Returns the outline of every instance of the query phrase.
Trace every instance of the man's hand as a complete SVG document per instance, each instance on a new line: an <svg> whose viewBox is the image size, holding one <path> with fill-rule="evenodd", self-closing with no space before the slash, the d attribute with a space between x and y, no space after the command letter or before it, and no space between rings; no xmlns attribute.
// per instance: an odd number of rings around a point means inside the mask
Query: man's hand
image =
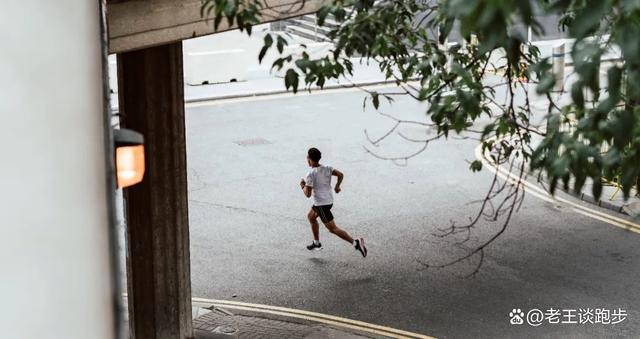
<svg viewBox="0 0 640 339"><path fill-rule="evenodd" d="M344 174L338 170L333 168L332 175L337 176L337 182L335 186L334 190L336 193L336 194L340 192L341 190L340 186L343 180L344 176Z"/></svg>
<svg viewBox="0 0 640 339"><path fill-rule="evenodd" d="M304 179L301 179L300 184L301 189L305 189L304 188L306 185L306 183Z"/></svg>

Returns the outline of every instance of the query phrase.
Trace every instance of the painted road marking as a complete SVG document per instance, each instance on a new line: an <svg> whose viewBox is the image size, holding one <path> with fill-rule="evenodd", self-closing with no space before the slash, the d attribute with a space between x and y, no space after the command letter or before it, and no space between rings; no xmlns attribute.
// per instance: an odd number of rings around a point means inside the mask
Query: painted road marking
<svg viewBox="0 0 640 339"><path fill-rule="evenodd" d="M222 300L193 297L191 302L203 305L210 305L228 309L234 309L281 316L306 320L359 331L399 339L437 339L434 337L384 326L321 313L269 305ZM121 293L124 299L128 298L127 293Z"/></svg>
<svg viewBox="0 0 640 339"><path fill-rule="evenodd" d="M276 306L221 300L198 298L193 298L194 302L213 305L225 308L249 311L301 319L335 326L394 338L409 338L430 339L434 337L369 323L325 314Z"/></svg>
<svg viewBox="0 0 640 339"><path fill-rule="evenodd" d="M632 227L619 223L618 223L612 220L595 215L589 213L578 209L572 209L577 213L582 214L589 217L608 223L627 230L640 233L636 229L635 231Z"/></svg>
<svg viewBox="0 0 640 339"><path fill-rule="evenodd" d="M633 232L640 234L640 224L606 213L601 212L581 205L560 197L553 196L548 192L537 185L526 180L520 180L518 176L501 167L486 157L482 150L482 143L476 147L475 153L476 159L480 160L491 172L497 173L500 177L513 183L520 181L529 193L545 201L555 203L560 203L571 206L573 211L589 217L624 229Z"/></svg>

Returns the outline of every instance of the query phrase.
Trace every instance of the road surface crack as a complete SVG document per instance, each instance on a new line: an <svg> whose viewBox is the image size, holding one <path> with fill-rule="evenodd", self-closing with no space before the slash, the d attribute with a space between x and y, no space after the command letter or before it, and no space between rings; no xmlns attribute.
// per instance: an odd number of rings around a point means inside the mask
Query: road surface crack
<svg viewBox="0 0 640 339"><path fill-rule="evenodd" d="M242 212L267 216L277 218L282 218L298 222L304 222L304 218L297 218L285 215L274 213L269 213L257 210L241 207L210 202L203 201L191 199L188 201L208 205L214 207L228 209L233 211Z"/></svg>

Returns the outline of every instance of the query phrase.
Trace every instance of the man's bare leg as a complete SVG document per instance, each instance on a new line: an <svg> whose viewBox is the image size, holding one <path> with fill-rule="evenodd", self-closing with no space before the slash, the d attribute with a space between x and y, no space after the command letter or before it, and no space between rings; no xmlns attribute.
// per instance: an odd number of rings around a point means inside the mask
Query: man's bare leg
<svg viewBox="0 0 640 339"><path fill-rule="evenodd" d="M318 215L313 209L311 209L308 214L307 216L310 223L314 240L319 241L319 225L317 221Z"/></svg>
<svg viewBox="0 0 640 339"><path fill-rule="evenodd" d="M342 239L350 243L351 244L355 243L354 242L353 238L345 231L341 229L337 226L333 220L331 221L325 224L325 225L330 232L336 235Z"/></svg>

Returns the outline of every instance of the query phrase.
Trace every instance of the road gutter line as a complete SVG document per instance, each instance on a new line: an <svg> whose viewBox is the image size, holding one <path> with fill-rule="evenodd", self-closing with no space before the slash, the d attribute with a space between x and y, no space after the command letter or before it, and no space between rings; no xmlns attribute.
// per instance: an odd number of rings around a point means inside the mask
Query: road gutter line
<svg viewBox="0 0 640 339"><path fill-rule="evenodd" d="M573 208L573 211L580 214L611 224L629 231L640 233L636 229L635 231L632 227L622 224L621 224L609 219L595 215L589 213L578 209Z"/></svg>

